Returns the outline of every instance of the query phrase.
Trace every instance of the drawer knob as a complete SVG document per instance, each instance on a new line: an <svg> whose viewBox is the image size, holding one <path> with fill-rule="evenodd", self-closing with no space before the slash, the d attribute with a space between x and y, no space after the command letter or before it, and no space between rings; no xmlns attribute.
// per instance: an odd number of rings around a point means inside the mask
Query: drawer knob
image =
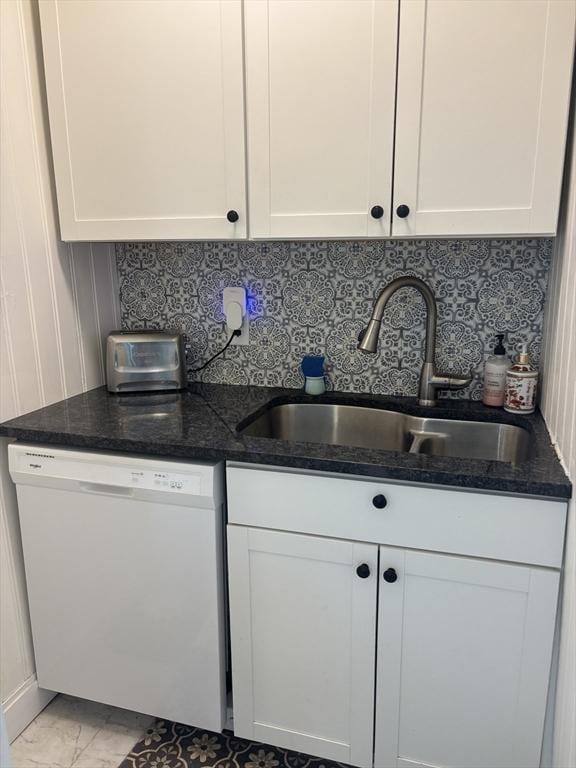
<svg viewBox="0 0 576 768"><path fill-rule="evenodd" d="M384 210L382 206L378 205L372 207L370 212L372 217L375 219L379 219L382 218L384 214Z"/></svg>
<svg viewBox="0 0 576 768"><path fill-rule="evenodd" d="M381 509L385 508L387 505L387 500L385 496L381 494L377 494L379 495L374 496L372 502L374 507Z"/></svg>
<svg viewBox="0 0 576 768"><path fill-rule="evenodd" d="M231 210L227 212L226 216L227 220L231 223L236 223L239 219L239 215L235 210Z"/></svg>
<svg viewBox="0 0 576 768"><path fill-rule="evenodd" d="M396 572L394 568L389 568L384 572L383 576L384 580L388 583L393 583L397 581L398 577Z"/></svg>
<svg viewBox="0 0 576 768"><path fill-rule="evenodd" d="M361 578L364 579L369 577L370 575L370 569L368 565L364 563L364 564L359 565L356 570L357 575Z"/></svg>

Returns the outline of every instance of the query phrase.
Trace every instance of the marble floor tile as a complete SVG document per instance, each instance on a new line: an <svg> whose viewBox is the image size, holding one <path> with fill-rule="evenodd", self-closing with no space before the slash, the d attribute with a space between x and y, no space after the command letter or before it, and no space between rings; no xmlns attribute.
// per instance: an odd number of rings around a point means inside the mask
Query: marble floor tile
<svg viewBox="0 0 576 768"><path fill-rule="evenodd" d="M76 759L72 764L72 768L117 768L144 733L144 729L136 731L126 726L109 724L98 732L90 743Z"/></svg>
<svg viewBox="0 0 576 768"><path fill-rule="evenodd" d="M14 742L11 747L12 768L115 768L143 735L153 718L148 716L93 702L61 695L53 700Z"/></svg>

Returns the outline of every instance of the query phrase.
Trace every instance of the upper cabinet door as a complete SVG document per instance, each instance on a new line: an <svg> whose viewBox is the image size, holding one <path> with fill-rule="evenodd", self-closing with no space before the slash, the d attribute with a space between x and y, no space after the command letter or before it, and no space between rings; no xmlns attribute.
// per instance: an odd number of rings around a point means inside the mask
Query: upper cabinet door
<svg viewBox="0 0 576 768"><path fill-rule="evenodd" d="M574 49L575 2L565 0L466 0L410 0L401 2L395 156L393 234L398 236L445 235L553 234L556 230L570 94L570 79Z"/></svg>
<svg viewBox="0 0 576 768"><path fill-rule="evenodd" d="M245 26L250 225L252 237L380 237L389 235L397 36L398 0L245 0Z"/></svg>
<svg viewBox="0 0 576 768"><path fill-rule="evenodd" d="M246 236L242 37L241 0L99 0L43 0L40 7L51 133L62 237L66 240L115 240L138 239L237 238ZM239 219L229 222L227 212L236 211Z"/></svg>

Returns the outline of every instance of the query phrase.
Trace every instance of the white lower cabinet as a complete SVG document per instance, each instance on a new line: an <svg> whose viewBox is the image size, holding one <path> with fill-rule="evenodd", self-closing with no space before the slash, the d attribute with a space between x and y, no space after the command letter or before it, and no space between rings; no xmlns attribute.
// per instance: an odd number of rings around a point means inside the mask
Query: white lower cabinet
<svg viewBox="0 0 576 768"><path fill-rule="evenodd" d="M236 735L368 768L539 768L553 644L566 503L397 485L357 478L343 479L235 466L228 468L228 526L234 725ZM515 530L516 542L504 563L499 539ZM416 523L418 509L426 510L433 521ZM544 536L539 514L547 515L551 530ZM451 524L442 523L442 508L455 513ZM412 520L414 546L398 545L398 540L409 541ZM545 551L536 548L536 539L546 539ZM524 522L518 515L517 501L525 510ZM369 543L347 540L355 536Z"/></svg>
<svg viewBox="0 0 576 768"><path fill-rule="evenodd" d="M367 768L372 765L374 711L373 704L378 546L241 527L228 526L229 572L234 704L234 729L235 735Z"/></svg>
<svg viewBox="0 0 576 768"><path fill-rule="evenodd" d="M559 575L555 571L460 557L381 547L380 554L375 750L375 768L438 766L457 768L536 768L539 764L550 668ZM396 574L395 582L384 581Z"/></svg>

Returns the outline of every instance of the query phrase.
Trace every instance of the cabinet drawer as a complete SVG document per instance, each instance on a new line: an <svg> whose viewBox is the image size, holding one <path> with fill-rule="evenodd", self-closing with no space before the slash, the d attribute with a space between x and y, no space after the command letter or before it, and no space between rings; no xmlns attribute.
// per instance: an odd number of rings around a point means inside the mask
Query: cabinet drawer
<svg viewBox="0 0 576 768"><path fill-rule="evenodd" d="M566 502L489 494L478 492L400 485L380 480L272 470L265 467L229 465L227 471L229 523L427 550L526 563L556 568L561 568L567 504Z"/></svg>

